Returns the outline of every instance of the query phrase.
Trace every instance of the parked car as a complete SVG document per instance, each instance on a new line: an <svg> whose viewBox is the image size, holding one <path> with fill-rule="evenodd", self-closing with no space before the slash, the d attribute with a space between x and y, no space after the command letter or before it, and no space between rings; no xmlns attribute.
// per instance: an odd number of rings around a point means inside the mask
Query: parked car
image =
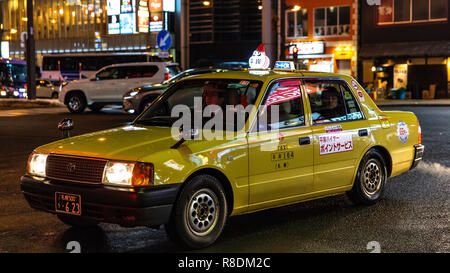
<svg viewBox="0 0 450 273"><path fill-rule="evenodd" d="M3 98L8 98L10 94L9 88L5 85L1 84L3 85L0 85L0 97Z"/></svg>
<svg viewBox="0 0 450 273"><path fill-rule="evenodd" d="M114 104L121 105L123 95L131 88L136 88L144 85L160 83L171 78L180 72L178 64L165 62L144 62L140 63L130 63L118 64L107 66L98 71L89 79L76 80L62 86L59 100L65 104L71 113L81 113L87 107L93 111L99 111L106 105Z"/></svg>
<svg viewBox="0 0 450 273"><path fill-rule="evenodd" d="M95 226L100 222L116 223L127 227L144 225L154 227L164 225L169 238L185 247L198 248L209 246L219 238L229 217L346 193L355 204L373 205L382 198L388 178L396 176L413 168L421 161L424 147L421 143L421 126L413 112L381 111L351 75L300 71L278 71L265 69L196 75L175 83L133 122L116 128L64 139L36 148L29 157L26 174L21 177L21 190L31 207L57 215L62 222L77 227ZM185 111L187 123L199 116L196 129L172 116L174 109ZM225 116L227 126L219 128ZM234 114L239 114L242 119L233 119ZM66 120L68 129L73 124ZM249 106L250 111L240 111ZM372 217L368 210L365 217Z"/></svg>
<svg viewBox="0 0 450 273"><path fill-rule="evenodd" d="M36 81L36 97L39 98L48 98L57 99L59 94L58 89L57 87L53 86L53 85L50 80L46 79L39 79L37 80Z"/></svg>
<svg viewBox="0 0 450 273"><path fill-rule="evenodd" d="M216 64L215 63L214 67L219 68L231 70L244 70L249 68L249 66L248 62L221 62Z"/></svg>
<svg viewBox="0 0 450 273"><path fill-rule="evenodd" d="M228 70L224 69L214 68L208 67L210 68L199 68L189 69L182 72L170 79L165 81L161 84L147 85L132 89L125 93L123 97L123 108L125 112L132 114L139 114L147 107L172 84L184 78L189 76L207 73L211 73L224 72Z"/></svg>

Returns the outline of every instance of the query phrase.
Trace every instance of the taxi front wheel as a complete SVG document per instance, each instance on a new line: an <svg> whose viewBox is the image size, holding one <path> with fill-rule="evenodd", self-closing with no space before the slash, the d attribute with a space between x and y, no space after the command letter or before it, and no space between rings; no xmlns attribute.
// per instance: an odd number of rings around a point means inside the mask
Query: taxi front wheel
<svg viewBox="0 0 450 273"><path fill-rule="evenodd" d="M197 176L190 180L182 190L173 211L169 223L164 226L169 238L183 247L194 249L206 247L214 243L220 235L226 222L227 216L227 204L224 190L218 179L210 175L205 174Z"/></svg>
<svg viewBox="0 0 450 273"><path fill-rule="evenodd" d="M387 170L384 158L377 150L372 149L368 151L361 161L353 187L347 194L352 201L357 204L370 205L375 204L378 200L382 198L387 177Z"/></svg>

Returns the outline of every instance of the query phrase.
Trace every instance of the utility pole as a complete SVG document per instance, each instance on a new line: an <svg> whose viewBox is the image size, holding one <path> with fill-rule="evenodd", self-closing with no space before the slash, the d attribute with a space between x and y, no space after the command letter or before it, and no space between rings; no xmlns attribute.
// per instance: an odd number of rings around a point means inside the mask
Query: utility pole
<svg viewBox="0 0 450 273"><path fill-rule="evenodd" d="M33 0L27 0L27 28L26 51L26 60L27 66L26 64L27 80L27 91L28 99L36 99L36 74L35 51L35 45L33 23Z"/></svg>
<svg viewBox="0 0 450 273"><path fill-rule="evenodd" d="M274 32L273 19L272 0L263 0L262 19L262 42L264 45L266 53L270 60L272 62L276 61L277 56L275 37Z"/></svg>
<svg viewBox="0 0 450 273"><path fill-rule="evenodd" d="M190 41L189 36L190 31L189 22L189 0L181 0L179 12L180 12L180 33L181 65L183 69L184 70L190 68L190 56L189 45Z"/></svg>

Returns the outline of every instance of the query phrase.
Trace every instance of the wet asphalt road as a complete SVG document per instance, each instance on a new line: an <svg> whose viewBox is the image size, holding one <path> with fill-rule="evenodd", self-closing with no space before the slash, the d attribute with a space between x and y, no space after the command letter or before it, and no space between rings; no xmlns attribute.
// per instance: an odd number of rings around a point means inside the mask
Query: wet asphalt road
<svg viewBox="0 0 450 273"><path fill-rule="evenodd" d="M421 123L425 148L424 161L415 169L389 180L384 199L374 206L366 207L352 205L345 195L331 197L276 209L230 218L221 237L214 245L199 252L369 252L367 246L370 241L378 241L382 252L450 252L450 107L384 107L415 112ZM56 128L56 123L65 117L73 117L75 124L74 135L117 126L131 120L132 116L122 114L118 111L107 111L96 114L89 112L79 115L65 113L10 117L0 117L0 252L69 252L66 248L68 241L79 241L82 252L183 252L178 247L168 240L163 229L157 230L142 227L129 229L110 224L101 224L98 228L80 230L64 225L53 215L33 210L27 204L20 191L19 178L25 171L27 157L35 147L60 138L60 133Z"/></svg>

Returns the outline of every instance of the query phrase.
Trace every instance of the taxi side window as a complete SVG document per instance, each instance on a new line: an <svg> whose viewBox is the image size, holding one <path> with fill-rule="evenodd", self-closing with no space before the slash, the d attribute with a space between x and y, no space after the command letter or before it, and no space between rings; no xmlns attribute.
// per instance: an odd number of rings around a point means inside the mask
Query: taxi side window
<svg viewBox="0 0 450 273"><path fill-rule="evenodd" d="M300 82L297 80L288 80L275 83L271 88L268 96L259 112L256 129L259 132L275 130L305 125L303 104L302 97L302 93L300 87Z"/></svg>
<svg viewBox="0 0 450 273"><path fill-rule="evenodd" d="M363 119L363 117L356 101L348 87L344 82L339 81L305 80L304 84L309 100L311 106L312 118L313 124L319 124Z"/></svg>
<svg viewBox="0 0 450 273"><path fill-rule="evenodd" d="M345 105L347 112L347 120L359 120L363 119L363 116L361 111L355 98L349 88L347 84L341 84L340 87L341 87L341 91L344 97Z"/></svg>

